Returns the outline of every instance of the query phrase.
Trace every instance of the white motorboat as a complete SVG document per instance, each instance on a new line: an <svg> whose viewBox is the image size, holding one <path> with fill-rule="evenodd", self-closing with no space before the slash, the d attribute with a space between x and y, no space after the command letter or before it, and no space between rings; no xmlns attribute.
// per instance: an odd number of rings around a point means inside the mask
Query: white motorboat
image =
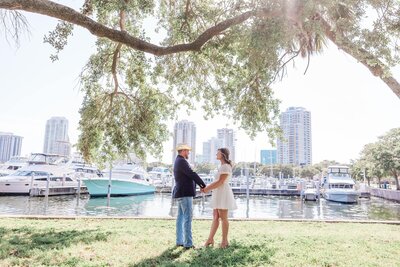
<svg viewBox="0 0 400 267"><path fill-rule="evenodd" d="M305 189L303 190L302 195L304 201L314 201L318 200L318 191L316 187L312 184L307 184Z"/></svg>
<svg viewBox="0 0 400 267"><path fill-rule="evenodd" d="M150 171L148 172L150 181L153 185L158 186L164 186L162 187L168 186L172 186L173 180L173 175L167 167L155 167Z"/></svg>
<svg viewBox="0 0 400 267"><path fill-rule="evenodd" d="M27 164L28 158L24 157L16 156L12 157L11 156L10 160L4 163L0 166L0 177L9 175L15 172L22 167L26 166Z"/></svg>
<svg viewBox="0 0 400 267"><path fill-rule="evenodd" d="M11 175L0 177L0 195L29 195L33 189L38 188L47 188L47 179L49 179L49 188L66 188L70 187L77 188L78 186L78 181L72 176L68 174L56 175L48 171L44 171L41 169L34 168L34 169L19 170L15 173Z"/></svg>
<svg viewBox="0 0 400 267"><path fill-rule="evenodd" d="M323 196L326 200L344 203L357 203L359 195L354 186L355 182L351 177L349 171L349 167L345 166L329 166L328 168L327 175L324 179L322 183L322 192Z"/></svg>
<svg viewBox="0 0 400 267"><path fill-rule="evenodd" d="M29 195L33 192L37 192L46 188L48 182L48 188L56 194L69 194L73 193L81 186L78 180L78 178L98 175L98 171L88 167L73 164L64 157L52 154L38 153L32 153L30 158L28 161L26 166L22 167L10 175L6 176L0 177L0 195Z"/></svg>

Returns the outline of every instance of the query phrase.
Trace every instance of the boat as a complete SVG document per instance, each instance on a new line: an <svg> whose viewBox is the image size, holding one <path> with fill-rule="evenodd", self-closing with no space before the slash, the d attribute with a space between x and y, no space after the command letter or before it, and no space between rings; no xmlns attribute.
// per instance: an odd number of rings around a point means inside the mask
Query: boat
<svg viewBox="0 0 400 267"><path fill-rule="evenodd" d="M174 179L172 174L168 168L166 167L162 167L158 166L160 167L153 167L151 171L148 172L151 183L156 186L160 186L164 187L168 186L172 186L173 180Z"/></svg>
<svg viewBox="0 0 400 267"><path fill-rule="evenodd" d="M351 177L349 171L349 167L345 166L328 166L327 176L325 177L322 183L322 194L325 199L329 201L339 202L344 203L357 203L359 197L359 193L355 190L355 181Z"/></svg>
<svg viewBox="0 0 400 267"><path fill-rule="evenodd" d="M90 165L75 162L63 156L54 154L38 153L32 153L25 166L22 167L10 175L2 177L0 177L0 195L27 195L34 196L57 195L66 195L86 192L86 187L82 184L80 179L84 177L97 177L102 174L98 169Z"/></svg>
<svg viewBox="0 0 400 267"><path fill-rule="evenodd" d="M103 172L104 177L99 177L83 178L83 181L91 197L104 197L109 195L112 196L126 196L135 195L152 194L155 192L155 188L149 181L148 175L142 167L133 163L126 163L128 164L118 165L112 168L110 172L109 168Z"/></svg>
<svg viewBox="0 0 400 267"><path fill-rule="evenodd" d="M0 177L9 175L15 172L22 167L23 167L27 165L28 158L27 157L15 156L13 157L11 157L7 162L3 163L0 167Z"/></svg>
<svg viewBox="0 0 400 267"><path fill-rule="evenodd" d="M309 183L308 183L302 193L302 197L304 201L314 201L318 200L318 191L316 187L313 184Z"/></svg>
<svg viewBox="0 0 400 267"><path fill-rule="evenodd" d="M69 194L76 191L67 189L70 188L78 188L79 182L75 176L75 172L69 166L65 164L67 161L59 156L51 154L39 153L32 153L30 158L28 160L26 166L20 168L12 174L6 176L0 177L0 195L29 195L36 188L47 188L47 183L49 188L59 188L61 189L53 190L60 194L63 190Z"/></svg>

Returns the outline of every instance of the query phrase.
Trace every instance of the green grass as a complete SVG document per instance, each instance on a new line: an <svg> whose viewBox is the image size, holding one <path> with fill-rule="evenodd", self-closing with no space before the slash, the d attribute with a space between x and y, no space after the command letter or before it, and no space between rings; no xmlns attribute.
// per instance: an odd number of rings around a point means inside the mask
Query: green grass
<svg viewBox="0 0 400 267"><path fill-rule="evenodd" d="M175 247L175 220L109 219L58 219L42 220L6 218L0 220L0 266L386 266L400 266L400 225L344 223L262 221L232 221L230 227L230 247L226 249L212 248L188 251ZM195 220L193 224L193 235L196 245L201 245L207 236L211 221ZM220 241L220 230L216 237L216 242Z"/></svg>

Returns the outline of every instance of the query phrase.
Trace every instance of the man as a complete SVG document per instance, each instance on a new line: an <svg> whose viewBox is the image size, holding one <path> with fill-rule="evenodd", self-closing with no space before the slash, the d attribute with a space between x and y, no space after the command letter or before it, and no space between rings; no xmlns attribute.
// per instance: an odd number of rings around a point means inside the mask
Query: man
<svg viewBox="0 0 400 267"><path fill-rule="evenodd" d="M178 152L174 165L174 170L175 186L173 190L173 198L175 198L178 206L178 213L176 223L176 246L182 246L187 249L194 248L192 237L192 215L193 207L192 209L193 198L196 193L196 183L202 188L206 186L204 182L191 168L187 161L191 148L186 144L179 144L176 149Z"/></svg>

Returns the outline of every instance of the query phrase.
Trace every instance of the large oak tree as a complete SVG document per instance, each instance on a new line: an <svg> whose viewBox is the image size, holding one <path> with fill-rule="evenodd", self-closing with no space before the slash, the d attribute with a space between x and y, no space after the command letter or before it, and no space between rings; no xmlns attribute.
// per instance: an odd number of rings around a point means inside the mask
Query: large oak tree
<svg viewBox="0 0 400 267"><path fill-rule="evenodd" d="M299 56L309 58L313 53L320 52L328 40L363 64L374 75L378 77L400 98L400 85L391 73L391 68L399 64L400 2L396 0L223 0L84 0L80 11L52 1L42 0L0 0L0 22L16 39L25 21L22 12L32 12L59 19L58 27L46 37L45 41L53 45L57 53L51 57L56 61L58 52L63 49L75 25L84 27L97 37L97 51L90 58L82 73L81 80L85 96L81 110L79 148L87 160L97 160L116 153L125 153L132 150L143 156L146 149L154 154L161 151L162 142L169 137L165 121L174 117L178 106L191 109L200 102L206 118L221 113L233 118L251 135L264 130L273 138L277 132L278 100L274 98L270 85L284 76L287 63ZM150 43L148 20L157 21L157 31L163 39L160 43Z"/></svg>

